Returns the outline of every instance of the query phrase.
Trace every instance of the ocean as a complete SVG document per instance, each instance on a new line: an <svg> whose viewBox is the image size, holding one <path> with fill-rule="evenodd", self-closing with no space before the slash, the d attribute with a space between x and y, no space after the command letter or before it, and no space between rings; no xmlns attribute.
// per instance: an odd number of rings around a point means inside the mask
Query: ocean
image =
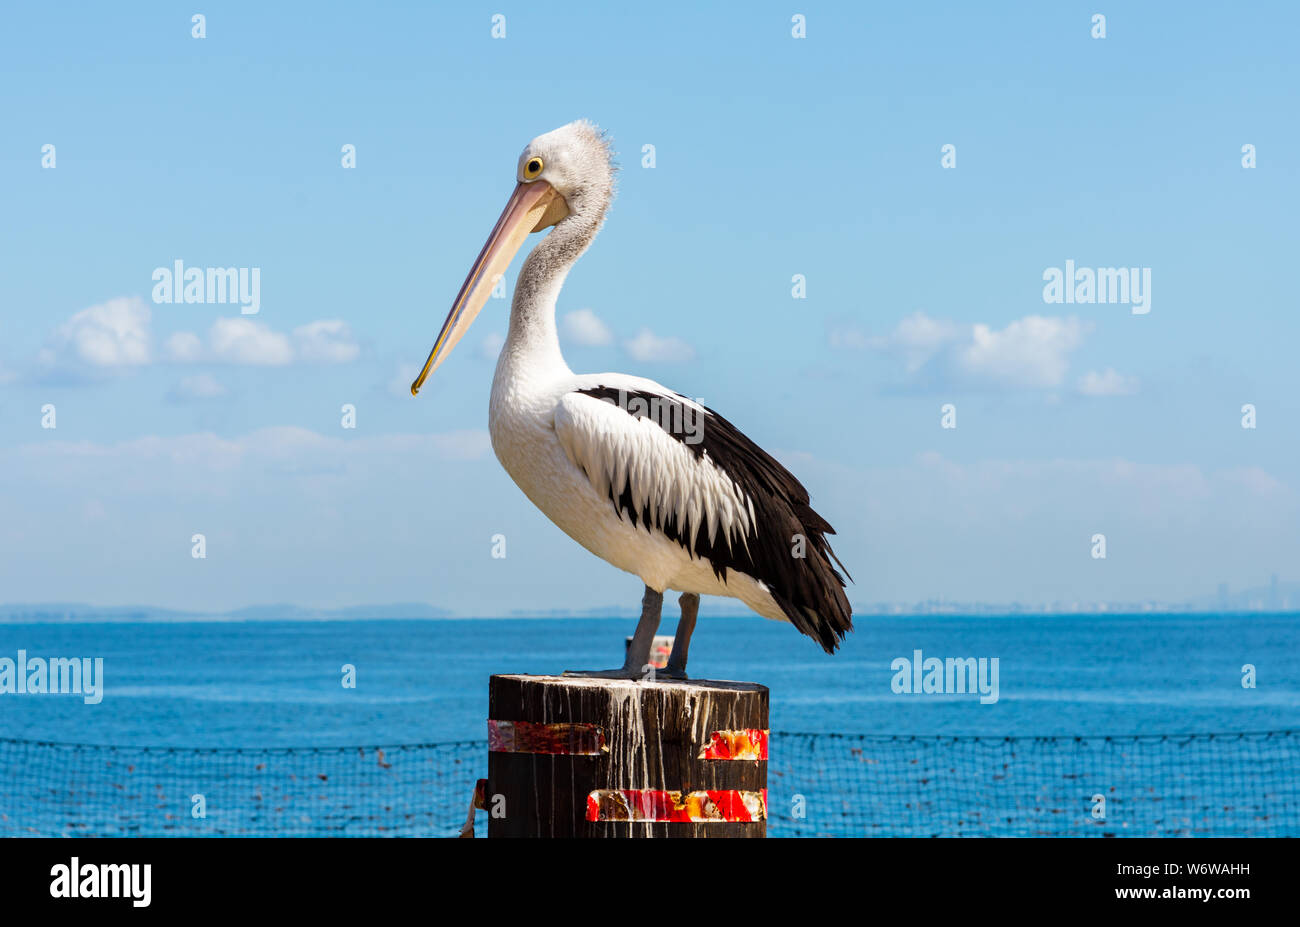
<svg viewBox="0 0 1300 927"><path fill-rule="evenodd" d="M1235 732L1300 728L1300 613L858 617L857 630L833 657L787 625L756 618L708 617L707 606L692 644L692 676L760 682L771 688L771 729L787 732L928 735L1108 735ZM77 695L0 694L0 737L87 744L229 747L338 746L484 740L490 673L546 673L617 666L635 619L565 619L398 620L0 624L0 657L103 657L103 701L90 705ZM924 657L998 659L997 701L961 694L901 694L893 691L896 658L912 659L919 649ZM355 689L342 686L345 664L355 667ZM1254 687L1242 686L1245 666L1254 667Z"/></svg>

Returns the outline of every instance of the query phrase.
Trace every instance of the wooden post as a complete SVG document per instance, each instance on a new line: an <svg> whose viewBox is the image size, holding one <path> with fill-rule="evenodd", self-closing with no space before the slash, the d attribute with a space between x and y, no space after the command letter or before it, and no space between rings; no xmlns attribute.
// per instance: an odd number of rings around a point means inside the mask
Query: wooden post
<svg viewBox="0 0 1300 927"><path fill-rule="evenodd" d="M488 779L485 800L489 836L618 837L764 837L766 829L768 688L752 683L716 681L631 681L552 676L495 675L490 678Z"/></svg>

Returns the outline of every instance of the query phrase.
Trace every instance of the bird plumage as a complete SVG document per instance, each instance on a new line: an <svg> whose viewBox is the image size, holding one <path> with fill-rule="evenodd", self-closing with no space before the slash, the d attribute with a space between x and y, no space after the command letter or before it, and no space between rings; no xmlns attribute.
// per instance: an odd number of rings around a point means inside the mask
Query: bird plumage
<svg viewBox="0 0 1300 927"><path fill-rule="evenodd" d="M830 561L840 565L825 537L834 529L811 508L809 495L797 478L725 418L710 409L665 389L608 385L609 378L596 386L581 388L561 399L556 409L555 431L570 460L581 468L598 493L608 497L615 513L648 533L659 532L708 565L724 585L732 572L759 580L784 617L832 653L851 625L851 610L844 591L844 580ZM621 416L636 424L619 426Z"/></svg>

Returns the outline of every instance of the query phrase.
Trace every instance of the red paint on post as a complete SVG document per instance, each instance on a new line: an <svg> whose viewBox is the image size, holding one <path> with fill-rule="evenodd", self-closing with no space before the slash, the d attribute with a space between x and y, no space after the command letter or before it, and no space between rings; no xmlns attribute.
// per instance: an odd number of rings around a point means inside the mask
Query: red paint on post
<svg viewBox="0 0 1300 927"><path fill-rule="evenodd" d="M768 731L755 729L712 731L710 744L703 749L699 755L699 759L722 760L743 760L766 761L768 757Z"/></svg>
<svg viewBox="0 0 1300 927"><path fill-rule="evenodd" d="M488 720L489 751L501 753L525 753L555 755L598 755L608 751L603 731L598 725L587 723L546 723Z"/></svg>
<svg viewBox="0 0 1300 927"><path fill-rule="evenodd" d="M587 797L587 820L591 822L605 821L703 823L718 822L742 823L766 820L767 791L721 790L700 790L688 792L648 789L593 790Z"/></svg>

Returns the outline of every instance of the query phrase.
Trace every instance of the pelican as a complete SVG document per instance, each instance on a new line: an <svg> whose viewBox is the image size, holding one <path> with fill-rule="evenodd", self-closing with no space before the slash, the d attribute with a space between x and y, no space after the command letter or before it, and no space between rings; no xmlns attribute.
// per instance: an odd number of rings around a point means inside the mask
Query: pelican
<svg viewBox="0 0 1300 927"><path fill-rule="evenodd" d="M649 379L619 373L575 374L564 361L557 336L555 304L567 274L598 234L614 194L614 168L608 139L594 124L581 119L533 139L518 158L514 190L471 269L411 390L413 396L463 337L528 234L552 228L525 259L515 284L508 333L495 370L489 409L490 441L501 464L530 500L563 531L593 554L641 579L645 586L640 619L621 668L573 675L631 679L645 676L666 590L680 591L680 618L667 666L658 676L683 679L701 595L733 596L763 617L788 621L832 654L852 626L851 609L826 536L835 532L810 506L809 493L791 473L720 414Z"/></svg>

